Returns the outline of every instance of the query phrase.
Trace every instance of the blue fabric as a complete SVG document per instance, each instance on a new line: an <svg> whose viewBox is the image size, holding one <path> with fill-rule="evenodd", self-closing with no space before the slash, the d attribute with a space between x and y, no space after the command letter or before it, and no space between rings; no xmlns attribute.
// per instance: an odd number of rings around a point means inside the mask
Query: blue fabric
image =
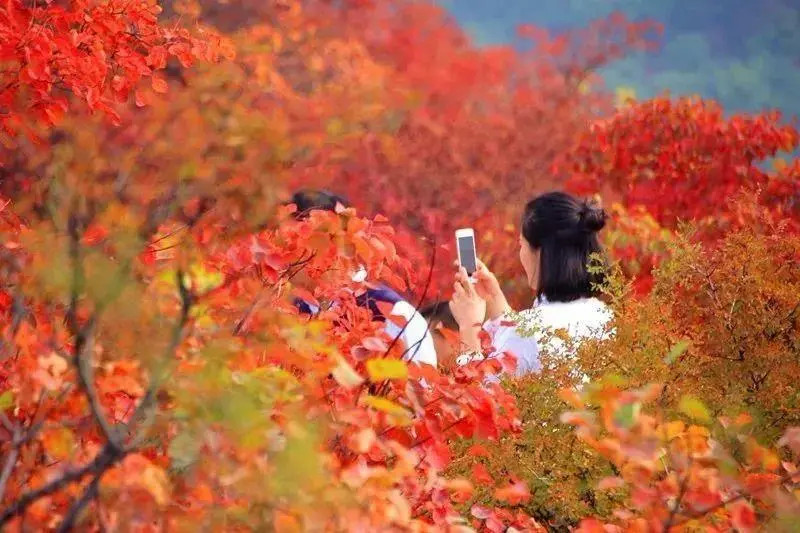
<svg viewBox="0 0 800 533"><path fill-rule="evenodd" d="M295 298L293 301L294 306L297 308L300 313L312 315L315 314L318 309L314 309L310 304L300 298Z"/></svg>
<svg viewBox="0 0 800 533"><path fill-rule="evenodd" d="M357 305L368 308L372 313L374 321L386 321L384 317L377 305L378 302L384 302L394 304L404 299L393 290L385 286L381 286L374 289L368 289L362 294L356 298ZM294 298L293 303L298 310L304 314L314 314L319 310L314 307L300 298Z"/></svg>
<svg viewBox="0 0 800 533"><path fill-rule="evenodd" d="M377 302L384 302L394 304L404 299L392 289L382 286L374 289L368 289L361 295L356 298L356 303L360 306L369 308L373 315L373 319L379 321L385 321L385 318L377 306Z"/></svg>

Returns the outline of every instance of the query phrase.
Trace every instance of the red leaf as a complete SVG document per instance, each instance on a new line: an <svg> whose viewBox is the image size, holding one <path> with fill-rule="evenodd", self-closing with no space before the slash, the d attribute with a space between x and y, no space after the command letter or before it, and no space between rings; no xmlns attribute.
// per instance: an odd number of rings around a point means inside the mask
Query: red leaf
<svg viewBox="0 0 800 533"><path fill-rule="evenodd" d="M745 486L750 494L757 494L770 487L775 485L780 478L778 475L769 473L750 473L745 479Z"/></svg>
<svg viewBox="0 0 800 533"><path fill-rule="evenodd" d="M578 527L575 531L575 533L607 533L607 532L603 524L598 520L594 518L590 518L588 519L583 519L580 523Z"/></svg>
<svg viewBox="0 0 800 533"><path fill-rule="evenodd" d="M108 234L108 230L104 227L98 224L91 224L86 230L83 235L82 240L83 243L90 246L97 244L102 241L106 238Z"/></svg>
<svg viewBox="0 0 800 533"><path fill-rule="evenodd" d="M480 463L475 463L472 468L472 478L475 482L480 484L487 485L493 483L493 479L488 471L485 466Z"/></svg>
<svg viewBox="0 0 800 533"><path fill-rule="evenodd" d="M408 322L408 320L403 316L393 313L394 307L393 303L381 301L377 301L375 304L382 315L388 320L394 323L401 328L405 327Z"/></svg>
<svg viewBox="0 0 800 533"><path fill-rule="evenodd" d="M294 287L294 294L305 302L315 307L319 308L321 307L318 301L312 293L308 290L301 287Z"/></svg>
<svg viewBox="0 0 800 533"><path fill-rule="evenodd" d="M479 444L474 444L468 449L467 454L473 457L490 457L488 450L483 446Z"/></svg>
<svg viewBox="0 0 800 533"><path fill-rule="evenodd" d="M731 521L732 525L740 532L746 533L755 529L757 525L757 521L755 512L751 505L748 502L740 500L730 505Z"/></svg>

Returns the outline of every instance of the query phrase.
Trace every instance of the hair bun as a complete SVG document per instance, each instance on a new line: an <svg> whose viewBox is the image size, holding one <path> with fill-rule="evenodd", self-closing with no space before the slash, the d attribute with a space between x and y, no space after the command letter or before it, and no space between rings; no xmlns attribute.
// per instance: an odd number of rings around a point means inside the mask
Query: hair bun
<svg viewBox="0 0 800 533"><path fill-rule="evenodd" d="M580 224L583 229L588 232L599 232L605 225L607 217L606 212L600 207L584 202L579 213Z"/></svg>

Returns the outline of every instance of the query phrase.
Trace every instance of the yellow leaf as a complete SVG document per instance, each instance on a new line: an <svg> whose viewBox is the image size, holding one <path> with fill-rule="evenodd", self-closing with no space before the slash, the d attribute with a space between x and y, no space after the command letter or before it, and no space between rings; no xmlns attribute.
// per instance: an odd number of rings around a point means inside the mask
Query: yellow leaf
<svg viewBox="0 0 800 533"><path fill-rule="evenodd" d="M615 91L615 99L617 107L623 107L636 100L636 92L633 88L629 87L618 87Z"/></svg>
<svg viewBox="0 0 800 533"><path fill-rule="evenodd" d="M409 424L412 416L409 411L403 407L392 401L382 397L372 396L371 395L363 398L362 402L366 405L382 412L399 417Z"/></svg>
<svg viewBox="0 0 800 533"><path fill-rule="evenodd" d="M9 389L0 394L0 411L7 409L13 405L14 401L14 397L13 392Z"/></svg>
<svg viewBox="0 0 800 533"><path fill-rule="evenodd" d="M680 435L684 432L685 426L682 421L673 421L666 424L665 433L666 431L666 439L669 441Z"/></svg>
<svg viewBox="0 0 800 533"><path fill-rule="evenodd" d="M693 419L703 423L707 423L711 421L711 417L707 408L700 400L690 395L685 395L680 399L679 408L681 412Z"/></svg>
<svg viewBox="0 0 800 533"><path fill-rule="evenodd" d="M371 359L366 362L366 368L370 378L374 382L391 379L406 379L408 374L406 363L397 359Z"/></svg>
<svg viewBox="0 0 800 533"><path fill-rule="evenodd" d="M169 484L167 476L164 470L154 465L150 465L142 472L141 482L142 486L149 492L157 504L161 506L165 505L169 501L168 492L168 488Z"/></svg>

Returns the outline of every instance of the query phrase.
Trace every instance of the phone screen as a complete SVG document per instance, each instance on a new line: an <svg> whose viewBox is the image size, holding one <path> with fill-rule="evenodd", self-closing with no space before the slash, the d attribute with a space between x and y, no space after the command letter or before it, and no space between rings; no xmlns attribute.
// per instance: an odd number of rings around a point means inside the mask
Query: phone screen
<svg viewBox="0 0 800 533"><path fill-rule="evenodd" d="M472 236L468 236L464 237L459 237L457 240L461 265L464 267L468 274L472 274L477 270L474 237Z"/></svg>

